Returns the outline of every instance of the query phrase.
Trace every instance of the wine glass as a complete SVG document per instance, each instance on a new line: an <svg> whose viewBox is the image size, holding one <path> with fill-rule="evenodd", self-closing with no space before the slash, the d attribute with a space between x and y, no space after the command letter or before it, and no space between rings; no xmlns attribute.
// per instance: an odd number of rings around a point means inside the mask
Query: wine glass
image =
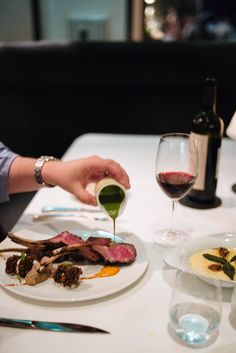
<svg viewBox="0 0 236 353"><path fill-rule="evenodd" d="M175 246L189 238L189 234L174 227L174 215L175 203L189 193L197 177L198 158L196 141L191 134L175 133L171 133L169 134L165 134L161 136L157 152L155 167L155 173L157 182L166 195L172 200L172 208L170 228L169 229L157 230L154 234L153 240L157 244L166 247L171 247Z"/></svg>

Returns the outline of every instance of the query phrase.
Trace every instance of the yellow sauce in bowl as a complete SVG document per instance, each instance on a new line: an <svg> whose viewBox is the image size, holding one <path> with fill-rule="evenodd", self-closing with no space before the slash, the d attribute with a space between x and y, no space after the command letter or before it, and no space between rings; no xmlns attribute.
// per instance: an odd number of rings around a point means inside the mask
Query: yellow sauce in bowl
<svg viewBox="0 0 236 353"><path fill-rule="evenodd" d="M202 255L204 254L208 254L219 257L223 257L219 254L219 248L215 248L211 249L204 249L192 255L191 256L188 261L189 266L194 270L200 274L204 276L210 277L215 279L227 281L233 281L228 277L230 276L226 275L222 269L218 271L212 270L211 268L213 264L218 264L217 262L211 261L207 259ZM228 252L229 251L226 257L226 260L230 262L230 263L235 269L234 281L236 281L236 260L231 262L229 261L234 257L232 256L236 256L236 248L227 248Z"/></svg>

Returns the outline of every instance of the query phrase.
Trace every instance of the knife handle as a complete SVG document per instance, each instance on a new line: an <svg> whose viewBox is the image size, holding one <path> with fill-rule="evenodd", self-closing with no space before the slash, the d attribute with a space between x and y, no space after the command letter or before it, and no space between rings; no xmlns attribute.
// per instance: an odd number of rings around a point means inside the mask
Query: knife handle
<svg viewBox="0 0 236 353"><path fill-rule="evenodd" d="M32 326L32 321L28 320L15 319L1 318L0 319L0 324L1 324L8 327L25 328L31 328Z"/></svg>

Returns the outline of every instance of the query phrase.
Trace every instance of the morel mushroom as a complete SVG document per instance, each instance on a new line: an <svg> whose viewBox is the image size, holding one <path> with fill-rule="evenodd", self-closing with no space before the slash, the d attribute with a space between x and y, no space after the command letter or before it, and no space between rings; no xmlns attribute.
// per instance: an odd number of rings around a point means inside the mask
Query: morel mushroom
<svg viewBox="0 0 236 353"><path fill-rule="evenodd" d="M6 268L5 270L7 274L12 275L18 275L23 278L25 278L27 274L31 269L33 267L34 259L33 257L22 254L22 256L14 255L8 258L6 262Z"/></svg>
<svg viewBox="0 0 236 353"><path fill-rule="evenodd" d="M60 265L59 265L53 275L54 281L57 283L61 284L65 287L70 287L75 286L78 284L80 276L82 273L82 271L80 267L73 265L62 264Z"/></svg>

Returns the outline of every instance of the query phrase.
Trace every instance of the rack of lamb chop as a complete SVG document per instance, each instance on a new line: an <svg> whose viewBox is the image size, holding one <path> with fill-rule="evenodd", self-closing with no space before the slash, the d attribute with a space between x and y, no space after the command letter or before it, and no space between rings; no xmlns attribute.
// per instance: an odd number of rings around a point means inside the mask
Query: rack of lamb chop
<svg viewBox="0 0 236 353"><path fill-rule="evenodd" d="M24 238L16 235L10 232L8 236L13 242L25 246L20 248L14 248L0 249L0 253L9 252L16 252L21 254L21 256L12 255L6 262L6 272L11 275L19 275L25 278L26 284L34 285L43 281L50 277L53 271L52 264L65 259L65 256L77 261L86 261L86 263L92 263L115 264L124 265L131 264L135 259L137 255L135 245L128 243L114 243L110 238L100 237L90 237L85 240L78 236L67 231L64 231L51 238L42 240L33 240ZM63 283L63 285L74 285L71 273L76 274L77 282L82 271L74 268L76 267L72 265L71 270L59 268L64 277L67 272L69 277Z"/></svg>

